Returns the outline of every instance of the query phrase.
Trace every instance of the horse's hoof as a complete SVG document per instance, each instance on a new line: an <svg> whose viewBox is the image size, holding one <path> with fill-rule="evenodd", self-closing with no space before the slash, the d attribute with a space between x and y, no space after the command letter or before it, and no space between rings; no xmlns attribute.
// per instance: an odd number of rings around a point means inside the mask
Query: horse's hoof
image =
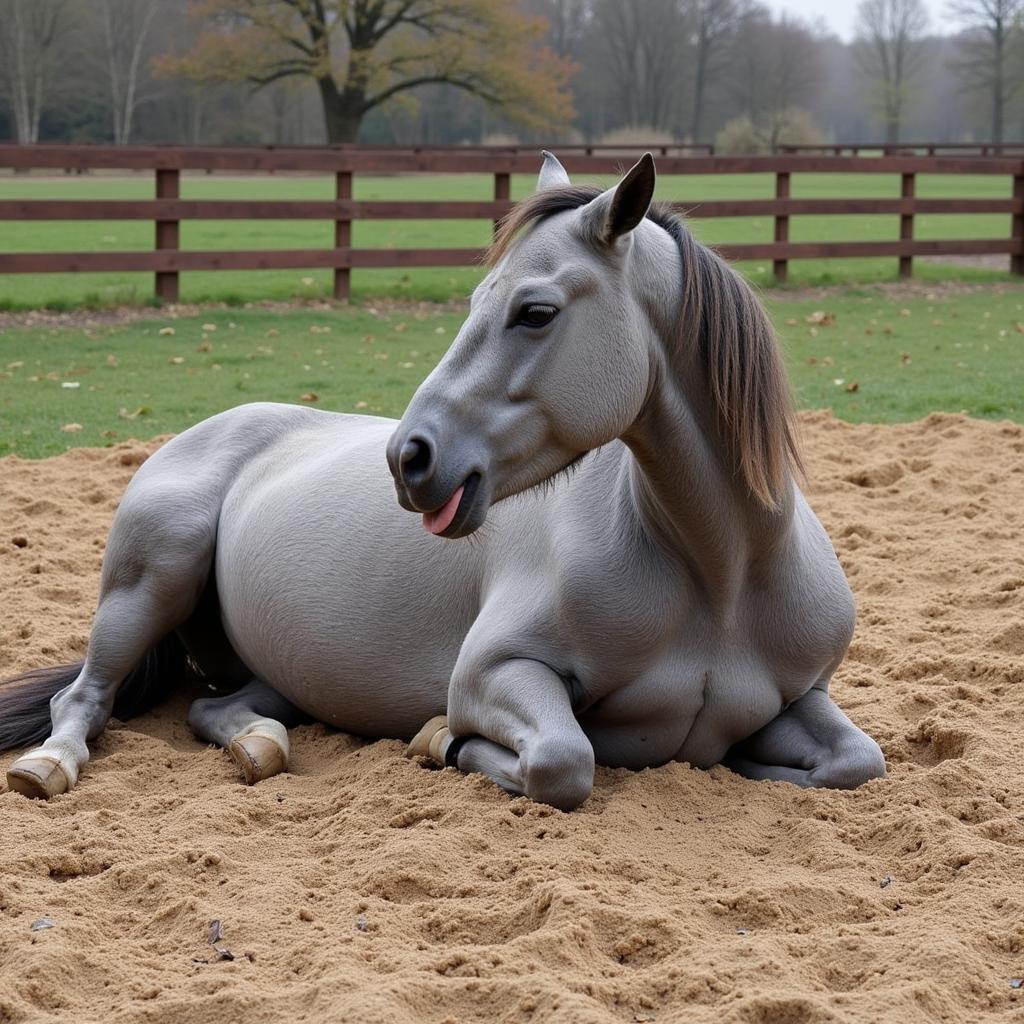
<svg viewBox="0 0 1024 1024"><path fill-rule="evenodd" d="M451 734L448 728L446 716L436 716L428 721L413 738L406 751L406 757L411 758L419 756L430 758L442 765L445 763L444 748Z"/></svg>
<svg viewBox="0 0 1024 1024"><path fill-rule="evenodd" d="M229 745L229 752L244 774L246 783L251 785L287 770L287 754L275 739L259 733L249 733L232 740Z"/></svg>
<svg viewBox="0 0 1024 1024"><path fill-rule="evenodd" d="M67 792L71 787L69 778L57 760L38 756L28 756L20 759L14 763L8 771L6 776L8 788L30 798L45 799Z"/></svg>

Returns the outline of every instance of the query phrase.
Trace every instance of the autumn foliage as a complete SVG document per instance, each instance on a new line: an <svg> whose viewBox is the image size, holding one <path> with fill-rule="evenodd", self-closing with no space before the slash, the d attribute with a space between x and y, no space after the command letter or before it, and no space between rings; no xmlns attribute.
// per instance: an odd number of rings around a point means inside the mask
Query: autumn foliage
<svg viewBox="0 0 1024 1024"><path fill-rule="evenodd" d="M540 44L547 28L544 19L524 15L515 4L485 0L190 0L189 11L203 26L190 52L159 59L158 72L186 77L199 82L247 81L259 86L288 78L313 79L322 100L328 137L331 142L355 142L365 113L425 84L448 83L480 97L511 120L529 129L548 130L568 124L574 113L567 85L574 70L572 62Z"/></svg>

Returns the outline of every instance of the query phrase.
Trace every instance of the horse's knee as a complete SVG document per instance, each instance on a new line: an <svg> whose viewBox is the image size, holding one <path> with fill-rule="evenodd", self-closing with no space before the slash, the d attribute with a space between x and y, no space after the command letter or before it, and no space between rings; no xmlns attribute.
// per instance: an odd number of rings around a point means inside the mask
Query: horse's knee
<svg viewBox="0 0 1024 1024"><path fill-rule="evenodd" d="M588 743L571 743L552 740L541 744L531 749L524 759L523 776L525 795L534 800L551 805L565 811L571 811L584 802L592 791L595 765L593 749Z"/></svg>
<svg viewBox="0 0 1024 1024"><path fill-rule="evenodd" d="M886 766L884 756L878 744L865 735L857 744L839 751L830 761L816 769L812 774L814 785L825 788L846 789L854 789L873 779L886 777Z"/></svg>

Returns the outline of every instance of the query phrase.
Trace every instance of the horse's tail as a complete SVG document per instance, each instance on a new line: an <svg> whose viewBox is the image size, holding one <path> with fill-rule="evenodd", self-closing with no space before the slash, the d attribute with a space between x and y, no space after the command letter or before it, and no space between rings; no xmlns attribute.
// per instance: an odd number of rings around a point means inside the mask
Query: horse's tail
<svg viewBox="0 0 1024 1024"><path fill-rule="evenodd" d="M75 681L85 663L70 664L32 670L0 683L0 751L41 743L51 733L50 699L57 693ZM147 652L141 663L131 671L118 689L112 713L117 719L126 720L142 713L157 703L168 691L165 684L171 679L176 681L197 675L197 671L178 635L172 632Z"/></svg>

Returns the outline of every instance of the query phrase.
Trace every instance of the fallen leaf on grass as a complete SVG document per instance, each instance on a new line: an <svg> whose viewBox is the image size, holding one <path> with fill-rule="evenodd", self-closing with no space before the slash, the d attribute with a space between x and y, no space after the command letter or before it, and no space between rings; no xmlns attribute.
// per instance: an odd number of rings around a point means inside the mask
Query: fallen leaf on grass
<svg viewBox="0 0 1024 1024"><path fill-rule="evenodd" d="M368 402L361 400L355 403L355 409L364 409L368 407Z"/></svg>
<svg viewBox="0 0 1024 1024"><path fill-rule="evenodd" d="M859 383L855 381L848 384L844 390L848 393L856 393L859 389Z"/></svg>
<svg viewBox="0 0 1024 1024"><path fill-rule="evenodd" d="M119 418L127 420L133 420L137 418L149 415L152 411L149 406L143 405L138 407L133 411L129 412L128 408L121 408L118 413Z"/></svg>
<svg viewBox="0 0 1024 1024"><path fill-rule="evenodd" d="M909 365L912 361L911 356L906 352L901 352L900 357L900 363L904 366Z"/></svg>
<svg viewBox="0 0 1024 1024"><path fill-rule="evenodd" d="M207 323L202 325L202 330L206 332L214 332L216 329L216 325L211 323Z"/></svg>
<svg viewBox="0 0 1024 1024"><path fill-rule="evenodd" d="M7 364L7 369L12 370L20 369L24 366L24 362L20 361L16 361Z"/></svg>
<svg viewBox="0 0 1024 1024"><path fill-rule="evenodd" d="M213 347L211 343L204 339L196 349L196 352L203 353L207 353L213 351Z"/></svg>
<svg viewBox="0 0 1024 1024"><path fill-rule="evenodd" d="M319 399L319 395L314 392L307 392L300 396L300 401L307 402L317 402Z"/></svg>
<svg viewBox="0 0 1024 1024"><path fill-rule="evenodd" d="M81 387L80 382L72 382L66 381L61 384L62 389L77 389Z"/></svg>
<svg viewBox="0 0 1024 1024"><path fill-rule="evenodd" d="M69 433L76 433L80 432L84 429L83 425L76 423L69 423L64 425L60 428L62 432Z"/></svg>
<svg viewBox="0 0 1024 1024"><path fill-rule="evenodd" d="M184 357L178 356L169 358L169 363L175 365L180 365L184 363Z"/></svg>
<svg viewBox="0 0 1024 1024"><path fill-rule="evenodd" d="M159 329L158 334L161 336L172 336L176 334L176 329L172 327L166 327Z"/></svg>
<svg viewBox="0 0 1024 1024"><path fill-rule="evenodd" d="M805 323L823 326L830 326L836 323L836 314L823 311L814 311L805 318Z"/></svg>
<svg viewBox="0 0 1024 1024"><path fill-rule="evenodd" d="M113 354L109 354L106 358L106 363L108 366L115 367L119 365L119 361L117 357Z"/></svg>

